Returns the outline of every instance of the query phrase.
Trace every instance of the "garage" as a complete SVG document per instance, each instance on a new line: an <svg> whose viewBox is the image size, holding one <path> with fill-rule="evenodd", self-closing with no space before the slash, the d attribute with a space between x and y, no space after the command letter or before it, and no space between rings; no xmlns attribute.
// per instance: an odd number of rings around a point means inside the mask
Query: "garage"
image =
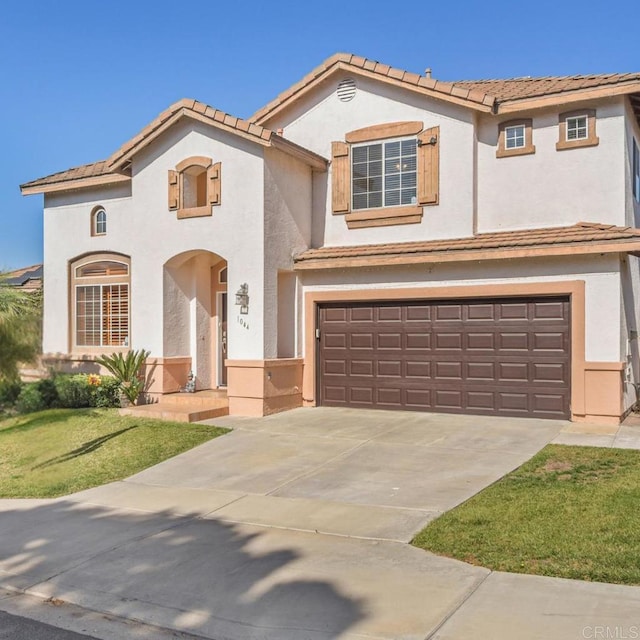
<svg viewBox="0 0 640 640"><path fill-rule="evenodd" d="M408 410L563 419L570 418L570 303L567 297L558 297L335 303L325 303L318 307L317 380L319 404L326 406Z"/></svg>

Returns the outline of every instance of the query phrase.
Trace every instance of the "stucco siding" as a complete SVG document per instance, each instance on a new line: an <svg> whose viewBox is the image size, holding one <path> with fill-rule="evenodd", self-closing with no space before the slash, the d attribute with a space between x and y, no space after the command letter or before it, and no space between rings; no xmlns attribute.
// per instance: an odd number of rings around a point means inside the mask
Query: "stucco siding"
<svg viewBox="0 0 640 640"><path fill-rule="evenodd" d="M352 100L342 103L335 94L338 83L345 77L338 74L303 101L304 107L292 109L269 125L275 128L283 128L284 136L328 158L331 156L331 142L343 140L347 132L372 125L400 121L422 121L425 128L440 126L440 205L425 207L421 224L348 230L344 217L331 213L331 173L314 175L314 245L349 245L469 236L473 234L474 158L474 120L471 110L413 94L403 89L394 89L372 80L357 78L357 92Z"/></svg>
<svg viewBox="0 0 640 640"><path fill-rule="evenodd" d="M596 134L600 140L597 146L560 150L556 150L559 134L559 112L579 109L580 105L552 110L538 111L497 118L483 115L479 117L478 138L478 231L483 232L576 224L580 221L625 225L624 143L625 131L625 116L622 98L602 103L581 105L596 109ZM497 158L498 123L513 118L532 118L535 154Z"/></svg>
<svg viewBox="0 0 640 640"><path fill-rule="evenodd" d="M293 256L311 245L312 170L300 161L276 150L266 149L265 156L264 199L264 258L265 262L264 277L264 358L276 358L287 342L286 336L279 337L279 332L295 330L295 305L277 300L280 294L293 302L295 293L289 290L280 292L287 279L278 277L279 272L293 270ZM286 350L295 352L295 347L289 346Z"/></svg>

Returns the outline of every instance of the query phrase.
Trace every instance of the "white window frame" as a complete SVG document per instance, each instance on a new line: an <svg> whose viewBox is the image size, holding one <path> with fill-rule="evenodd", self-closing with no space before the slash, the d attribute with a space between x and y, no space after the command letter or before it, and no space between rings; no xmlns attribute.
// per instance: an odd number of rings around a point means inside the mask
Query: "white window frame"
<svg viewBox="0 0 640 640"><path fill-rule="evenodd" d="M587 114L582 115L568 116L565 122L565 138L567 142L572 142L581 140L585 140L589 138L589 118ZM570 133L573 129L576 134L574 138L570 137ZM578 120L584 120L584 126L578 124ZM583 129L583 135L577 135L582 131Z"/></svg>
<svg viewBox="0 0 640 640"><path fill-rule="evenodd" d="M504 146L505 150L521 149L526 147L526 126L523 124L518 124L516 125L509 125L504 128ZM510 131L520 130L521 132L510 138ZM517 142L521 140L521 144L514 144L510 145L510 142Z"/></svg>
<svg viewBox="0 0 640 640"><path fill-rule="evenodd" d="M401 137L377 140L371 140L364 142L355 144L351 144L350 164L351 184L351 205L352 211L361 211L371 209L377 209L416 206L417 201L418 161L418 142L416 136L405 136ZM415 160L416 167L414 172L415 174L415 194L410 203L386 204L386 183L385 164L386 158L385 149L385 145L397 142L401 143L406 141L415 141L416 145ZM357 148L374 146L381 145L382 149L382 155L381 159L382 167L382 204L378 206L355 207L355 195L354 182L357 178L355 176L353 156L353 150ZM402 197L402 188L399 188L400 200ZM406 171L405 174L411 174L411 171Z"/></svg>

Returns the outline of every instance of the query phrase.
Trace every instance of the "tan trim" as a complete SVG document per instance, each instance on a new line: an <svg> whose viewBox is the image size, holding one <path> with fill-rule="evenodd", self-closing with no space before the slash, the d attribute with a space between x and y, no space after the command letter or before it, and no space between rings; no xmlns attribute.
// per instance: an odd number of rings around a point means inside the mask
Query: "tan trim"
<svg viewBox="0 0 640 640"><path fill-rule="evenodd" d="M314 171L326 172L328 167L328 160L325 158L278 135L274 134L271 139L271 146L276 149L284 152L300 160L311 167Z"/></svg>
<svg viewBox="0 0 640 640"><path fill-rule="evenodd" d="M527 98L500 102L497 112L503 114L518 112L545 107L569 104L582 101L635 93L640 91L640 82L632 82L632 83L613 85L607 85L602 87L571 91L564 91L558 94L541 96L536 98Z"/></svg>
<svg viewBox="0 0 640 640"><path fill-rule="evenodd" d="M405 207L382 208L360 210L356 210L345 215L345 219L349 229L419 223L421 222L423 215L423 208L414 206L403 206Z"/></svg>
<svg viewBox="0 0 640 640"><path fill-rule="evenodd" d="M207 169L212 163L212 159L208 157L200 156L193 156L180 161L175 167L176 171L181 172L188 168L192 166L198 166Z"/></svg>
<svg viewBox="0 0 640 640"><path fill-rule="evenodd" d="M303 361L299 358L287 358L285 359L257 360L227 360L228 386L227 390L229 402L230 415L239 415L260 416L302 406L302 381Z"/></svg>
<svg viewBox="0 0 640 640"><path fill-rule="evenodd" d="M318 303L334 302L435 299L561 295L569 295L571 306L571 406L572 414L585 416L585 282L577 280L571 281L464 286L422 287L399 289L372 289L306 292L304 302L304 325L305 331L304 346L305 352L303 386L303 400L306 405L315 406L316 372L316 341L315 334Z"/></svg>
<svg viewBox="0 0 640 640"><path fill-rule="evenodd" d="M499 130L498 147L496 153L497 158L526 155L535 153L535 147L532 141L532 118L525 118L523 119L511 120L502 122L498 124ZM520 126L524 125L525 143L524 147L510 149L506 149L505 130L509 127Z"/></svg>
<svg viewBox="0 0 640 640"><path fill-rule="evenodd" d="M201 207L187 208L179 208L177 211L177 219L181 219L212 216L212 210L211 205L206 205Z"/></svg>
<svg viewBox="0 0 640 640"><path fill-rule="evenodd" d="M386 256L372 256L306 259L295 263L293 269L297 271L308 270L339 269L361 267L371 267L449 262L459 262L512 259L540 257L584 255L619 253L630 253L638 251L638 242L615 241L607 243L587 243L568 245L551 245L540 247L487 249L472 249L452 251L434 251L426 253L416 253Z"/></svg>
<svg viewBox="0 0 640 640"><path fill-rule="evenodd" d="M131 177L117 173L88 177L52 183L39 186L21 187L21 191L22 195L31 195L35 194L59 192L84 188L127 182L131 182Z"/></svg>
<svg viewBox="0 0 640 640"><path fill-rule="evenodd" d="M606 418L619 422L623 413L623 371L626 363L618 362L585 362L584 377L585 396L584 413L579 415L586 420L596 422Z"/></svg>
<svg viewBox="0 0 640 640"><path fill-rule="evenodd" d="M188 375L191 368L191 357L158 357L156 358L148 358L145 365L145 370L144 374L147 381L146 393L160 394L173 393L178 392L185 387L188 379Z"/></svg>
<svg viewBox="0 0 640 640"><path fill-rule="evenodd" d="M108 218L105 207L101 205L96 205L92 210L90 216L90 236L95 237L105 236L108 231L100 232L97 231L97 214L101 211L105 212L107 228L108 230Z"/></svg>
<svg viewBox="0 0 640 640"><path fill-rule="evenodd" d="M575 148L595 146L599 144L599 139L596 135L596 109L582 109L559 114L559 139L556 145L556 150L562 150ZM574 117L580 117L585 115L587 119L587 138L574 140L567 140L567 119Z"/></svg>
<svg viewBox="0 0 640 640"><path fill-rule="evenodd" d="M403 122L396 122L379 124L359 129L346 133L345 140L348 143L357 143L404 136L416 135L422 131L423 127L423 122L419 121L407 121Z"/></svg>

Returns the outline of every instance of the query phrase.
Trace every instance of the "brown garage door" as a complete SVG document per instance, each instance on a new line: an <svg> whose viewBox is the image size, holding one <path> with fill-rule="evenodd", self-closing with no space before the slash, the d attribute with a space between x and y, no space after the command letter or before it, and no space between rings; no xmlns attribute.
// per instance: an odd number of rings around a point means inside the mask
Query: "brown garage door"
<svg viewBox="0 0 640 640"><path fill-rule="evenodd" d="M319 308L318 381L320 405L333 406L558 418L570 417L570 305L567 297L434 301L327 304Z"/></svg>

